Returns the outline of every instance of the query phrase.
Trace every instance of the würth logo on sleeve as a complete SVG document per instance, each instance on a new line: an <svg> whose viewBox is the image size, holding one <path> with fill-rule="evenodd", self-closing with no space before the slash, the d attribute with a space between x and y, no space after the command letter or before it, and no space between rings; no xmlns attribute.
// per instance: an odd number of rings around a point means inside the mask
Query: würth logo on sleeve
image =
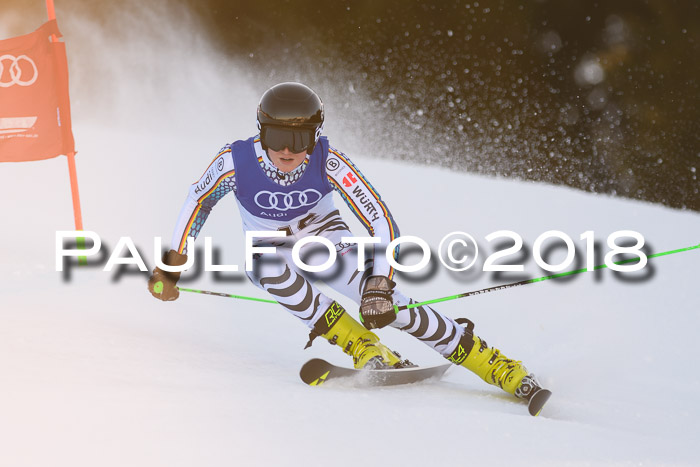
<svg viewBox="0 0 700 467"><path fill-rule="evenodd" d="M379 215L377 209L369 196L357 185L353 190L353 196L357 199L359 204L365 208L365 212L367 216L371 216L371 221L373 222L379 219Z"/></svg>
<svg viewBox="0 0 700 467"><path fill-rule="evenodd" d="M348 172L344 178L343 179L343 185L348 188L357 183L357 180L352 172Z"/></svg>

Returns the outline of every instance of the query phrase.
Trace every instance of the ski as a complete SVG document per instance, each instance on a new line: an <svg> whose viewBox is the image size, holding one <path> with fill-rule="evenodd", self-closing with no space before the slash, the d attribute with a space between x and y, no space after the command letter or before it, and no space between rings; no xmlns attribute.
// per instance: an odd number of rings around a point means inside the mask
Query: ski
<svg viewBox="0 0 700 467"><path fill-rule="evenodd" d="M364 370L337 366L322 359L315 358L308 361L303 365L300 371L300 376L303 382L311 386L319 386L330 380L345 380L354 386L363 387L387 386L416 383L433 378L440 378L452 364L447 364L428 367L416 367L397 369ZM552 394L549 389L539 389L527 401L529 414L537 417Z"/></svg>
<svg viewBox="0 0 700 467"><path fill-rule="evenodd" d="M539 389L531 396L528 402L528 412L533 416L538 416L542 409L545 404L553 393L549 390L545 389Z"/></svg>
<svg viewBox="0 0 700 467"><path fill-rule="evenodd" d="M414 383L433 378L440 378L452 364L446 364L428 367L416 367L396 369L388 369L366 370L342 367L334 365L322 359L315 358L308 361L301 367L300 376L303 382L311 386L318 386L329 380L344 379L356 386L364 387L397 385Z"/></svg>

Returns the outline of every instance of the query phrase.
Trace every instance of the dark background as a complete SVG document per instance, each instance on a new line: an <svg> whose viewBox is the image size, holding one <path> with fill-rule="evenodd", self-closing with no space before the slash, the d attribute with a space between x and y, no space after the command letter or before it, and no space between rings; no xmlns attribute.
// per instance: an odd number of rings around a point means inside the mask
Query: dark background
<svg viewBox="0 0 700 467"><path fill-rule="evenodd" d="M222 53L242 61L264 86L288 79L300 79L318 90L325 101L346 102L347 115L366 123L354 135L374 144L387 157L440 165L464 171L568 185L583 190L651 201L678 208L700 210L697 170L700 165L699 117L700 3L696 0L613 0L375 1L266 0L262 1L180 0L188 13L204 23L207 36ZM57 0L57 4L106 21L124 2L82 2L78 0ZM333 96L322 83L335 83ZM370 96L358 104L357 95Z"/></svg>
<svg viewBox="0 0 700 467"><path fill-rule="evenodd" d="M397 134L418 133L419 138L394 138L392 157L403 157L473 172L564 184L585 190L653 201L671 206L700 210L697 169L700 165L699 120L700 2L695 0L529 1L311 1L235 2L191 0L192 8L211 25L211 34L229 54L247 57L250 64L262 68L302 67L308 73L334 74L342 81L347 69L369 91L378 107L385 109Z"/></svg>

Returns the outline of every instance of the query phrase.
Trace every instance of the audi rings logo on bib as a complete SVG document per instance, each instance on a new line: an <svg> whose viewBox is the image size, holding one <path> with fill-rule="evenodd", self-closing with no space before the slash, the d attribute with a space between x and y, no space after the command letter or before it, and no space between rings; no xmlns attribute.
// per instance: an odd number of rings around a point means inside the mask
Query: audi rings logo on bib
<svg viewBox="0 0 700 467"><path fill-rule="evenodd" d="M38 69L34 61L26 55L21 55L17 57L7 54L0 56L0 88L7 88L14 85L25 86L29 86L35 83L38 77ZM7 68L8 73L4 72Z"/></svg>
<svg viewBox="0 0 700 467"><path fill-rule="evenodd" d="M264 209L270 209L280 211L286 211L301 208L307 206L312 206L319 202L322 197L321 193L314 189L308 189L303 191L296 190L288 193L280 192L261 191L257 193L254 199L257 206Z"/></svg>

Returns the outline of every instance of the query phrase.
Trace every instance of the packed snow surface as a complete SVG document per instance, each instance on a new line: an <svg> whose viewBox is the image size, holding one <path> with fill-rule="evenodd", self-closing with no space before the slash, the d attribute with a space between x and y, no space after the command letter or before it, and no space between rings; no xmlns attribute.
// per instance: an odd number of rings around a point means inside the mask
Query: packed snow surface
<svg viewBox="0 0 700 467"><path fill-rule="evenodd" d="M700 431L698 395L700 379L691 360L700 349L696 335L700 320L697 281L698 250L651 259L639 282L626 283L607 270L580 274L564 283L549 281L440 304L437 309L452 317L469 316L476 324L476 332L509 356L522 360L555 393L539 418L528 416L525 406L461 368L452 368L444 380L394 388L306 387L296 375L304 360L319 356L347 366L351 362L339 349L318 341L304 352L307 330L279 306L183 293L177 302L157 302L146 290L146 275L104 273L100 266L72 267L70 281L54 270L54 231L71 227L63 158L41 163L5 165L0 173L5 224L2 234L0 330L0 465L15 466L66 465L316 465L323 464L448 465L454 463L552 465L679 465L695 463L693 442ZM357 157L357 162L389 204L404 234L422 236L435 250L442 236L457 229L470 232L488 252L487 233L505 228L519 232L529 246L540 233L554 228L568 233L585 254L579 234L590 229L603 239L614 230L631 229L641 232L655 253L698 244L700 220L697 214L542 185L490 179ZM99 233L109 254L120 236L131 236L152 268L153 236L168 237L188 185L208 162L208 156L189 156L176 165L167 164L168 153L200 154L177 140L142 139L134 153L124 152L114 132L93 140L100 130L88 129L80 164L87 228ZM400 287L417 299L430 299L519 279L508 275L496 279L481 271L469 276L451 275L438 263L435 274L417 281L399 280ZM242 239L235 202L227 199L217 205L202 235L213 236L228 264L243 264ZM427 365L443 361L434 351L397 330L378 330L383 340L418 364ZM205 274L187 286L260 297L264 295L236 273L219 283ZM530 258L523 261L532 278L543 274ZM357 307L340 299L352 311Z"/></svg>

